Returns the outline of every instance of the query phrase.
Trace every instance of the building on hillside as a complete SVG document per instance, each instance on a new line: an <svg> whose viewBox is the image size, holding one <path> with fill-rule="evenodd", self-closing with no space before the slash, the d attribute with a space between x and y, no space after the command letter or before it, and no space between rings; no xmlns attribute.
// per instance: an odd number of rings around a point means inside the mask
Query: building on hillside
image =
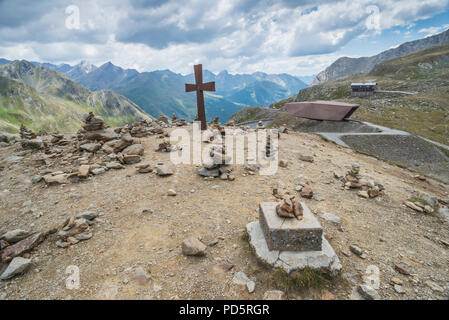
<svg viewBox="0 0 449 320"><path fill-rule="evenodd" d="M360 105L354 104L350 104L337 101L307 101L305 102L297 102L287 103L285 106L286 110L290 115L303 118L318 120L326 120L339 121L347 119L352 115L359 106Z"/></svg>
<svg viewBox="0 0 449 320"><path fill-rule="evenodd" d="M372 96L374 93L376 89L377 85L377 83L373 82L369 82L367 83L351 83L351 87L352 91L351 96L355 97L359 97Z"/></svg>

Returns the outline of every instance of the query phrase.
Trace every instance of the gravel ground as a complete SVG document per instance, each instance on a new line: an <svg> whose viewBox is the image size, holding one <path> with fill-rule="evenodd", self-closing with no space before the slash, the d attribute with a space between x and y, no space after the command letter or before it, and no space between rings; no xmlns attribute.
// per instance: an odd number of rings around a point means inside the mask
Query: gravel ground
<svg viewBox="0 0 449 320"><path fill-rule="evenodd" d="M0 283L1 299L261 299L267 290L286 290L286 299L322 299L327 291L338 299L355 299L354 289L360 284L368 266L375 265L380 269L380 287L378 291L381 299L447 299L449 286L449 249L443 242L448 242L449 227L437 214L420 214L403 205L404 200L426 192L442 199L449 199L449 186L430 178L425 181L417 180L412 172L324 141L315 135L294 132L280 136L279 158L289 161L288 168L280 168L274 176L246 175L242 167L234 165L235 181L205 180L196 174L196 166L181 165L175 166L175 174L164 178L151 173L139 174L133 165L89 178L85 181L57 186L46 186L43 182L32 184L31 179L41 171L28 160L29 154L16 164L9 164L0 174L0 232L19 228L31 231L45 230L88 208L94 208L101 214L91 228L94 237L65 249L57 247L55 236L51 236L31 252L33 267L25 274ZM260 202L277 200L272 196L272 187L293 191L299 183L306 183L325 200L304 199L313 213L317 215L331 244L339 256L343 266L342 277L326 282L323 288L286 288L285 279L279 278L276 272L258 263L249 248L244 230L247 223L258 219L257 209ZM360 163L362 176L382 182L386 194L373 199L364 199L357 196L357 191L342 188L341 182L334 178L334 171L345 173L354 161ZM206 257L185 257L181 252L181 241L190 236L198 236L208 246ZM154 164L160 162L169 163L169 153L154 152L160 140L152 136L141 140L146 150L142 161ZM78 266L80 271L80 288L72 291L66 288L66 268L72 265ZM232 283L234 272L243 271L255 284L255 291L250 294L245 288ZM19 146L1 148L0 161L19 153ZM321 213L333 213L343 221L341 226L322 220ZM393 277L401 280L404 293L397 293L390 282ZM365 260L351 253L349 246L355 244L363 250ZM298 159L300 153L314 155L314 163L304 162ZM400 262L412 275L401 275L393 266ZM234 265L230 271L220 271L214 266L223 262ZM136 269L147 273L147 278L135 277ZM167 196L168 189L175 189L177 196ZM59 167L50 167L55 172Z"/></svg>

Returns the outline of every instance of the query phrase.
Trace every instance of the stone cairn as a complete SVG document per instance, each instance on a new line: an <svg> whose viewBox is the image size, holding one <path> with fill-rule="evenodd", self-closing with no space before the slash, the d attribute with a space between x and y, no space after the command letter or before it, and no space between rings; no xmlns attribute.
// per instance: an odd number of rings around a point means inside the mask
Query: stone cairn
<svg viewBox="0 0 449 320"><path fill-rule="evenodd" d="M300 202L295 199L295 196L284 196L281 202L276 207L276 212L279 217L284 218L295 218L299 220L303 219L303 208Z"/></svg>
<svg viewBox="0 0 449 320"><path fill-rule="evenodd" d="M183 118L175 124L178 126L183 126L187 125L187 123L185 119Z"/></svg>
<svg viewBox="0 0 449 320"><path fill-rule="evenodd" d="M149 136L153 134L153 133L149 125L152 124L145 120L136 123L133 123L129 128L129 132L132 137L135 137L140 138Z"/></svg>
<svg viewBox="0 0 449 320"><path fill-rule="evenodd" d="M183 117L182 119L178 121L177 117L175 113L173 113L171 122L173 127L173 125L175 125L179 127L187 125L187 123L185 119Z"/></svg>
<svg viewBox="0 0 449 320"><path fill-rule="evenodd" d="M351 166L351 170L347 171L346 175L340 179L342 181L346 190L353 189L360 189L357 194L361 197L366 198L374 198L384 193L384 189L383 185L376 181L364 179L360 173L360 164L354 162ZM334 175L336 178L340 178L335 172Z"/></svg>
<svg viewBox="0 0 449 320"><path fill-rule="evenodd" d="M85 117L84 123L82 126L85 131L96 131L101 130L105 128L105 125L103 119L94 115L93 112L89 112L89 113L86 118Z"/></svg>
<svg viewBox="0 0 449 320"><path fill-rule="evenodd" d="M172 146L170 142L168 141L164 141L162 142L161 142L156 150L158 152L171 152L172 150Z"/></svg>
<svg viewBox="0 0 449 320"><path fill-rule="evenodd" d="M235 126L235 121L234 120L230 120L224 125L227 126Z"/></svg>
<svg viewBox="0 0 449 320"><path fill-rule="evenodd" d="M340 272L342 267L338 257L333 249L323 235L323 230L321 225L317 219L310 211L305 203L301 203L294 198L296 197L285 195L280 202L264 202L259 205L259 221L252 222L246 225L246 230L249 236L250 245L257 258L263 263L269 266L282 269L287 273L300 272L307 268L313 269L327 274L333 277L337 276Z"/></svg>
<svg viewBox="0 0 449 320"><path fill-rule="evenodd" d="M28 129L22 124L20 128L20 134L21 140L20 142L23 149L30 149L37 150L42 149L47 147L47 145L40 137L38 138L37 136L32 130Z"/></svg>
<svg viewBox="0 0 449 320"><path fill-rule="evenodd" d="M20 128L20 135L21 139L32 140L37 138L37 136L32 130L28 129L22 124Z"/></svg>
<svg viewBox="0 0 449 320"><path fill-rule="evenodd" d="M221 143L217 143L212 137L207 138L205 142L215 141L215 143L211 147L209 153L209 158L203 160L203 167L198 170L198 174L203 177L212 179L216 177L220 177L220 179L232 181L235 180L235 176L232 174L233 170L227 163L231 159L226 155L225 136L225 132L224 128L220 126L218 130L219 130L221 137Z"/></svg>
<svg viewBox="0 0 449 320"><path fill-rule="evenodd" d="M165 115L161 114L157 120L158 121L168 125L169 124L169 120L168 119Z"/></svg>
<svg viewBox="0 0 449 320"><path fill-rule="evenodd" d="M210 121L210 125L211 125L216 128L218 128L220 125L219 121L219 117L217 116L216 115L211 123Z"/></svg>
<svg viewBox="0 0 449 320"><path fill-rule="evenodd" d="M265 151L266 158L270 158L271 156L271 138L270 134L267 134L266 141L266 147L265 149L266 153Z"/></svg>

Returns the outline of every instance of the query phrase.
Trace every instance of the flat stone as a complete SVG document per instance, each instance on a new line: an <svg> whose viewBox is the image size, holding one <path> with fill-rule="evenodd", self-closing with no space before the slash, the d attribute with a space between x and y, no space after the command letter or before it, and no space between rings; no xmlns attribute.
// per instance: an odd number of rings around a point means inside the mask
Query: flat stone
<svg viewBox="0 0 449 320"><path fill-rule="evenodd" d="M64 174L55 174L57 175L51 174L45 175L43 178L46 183L46 184L51 185L65 184L69 183L68 179L68 175L63 173Z"/></svg>
<svg viewBox="0 0 449 320"><path fill-rule="evenodd" d="M214 271L218 273L225 273L231 270L234 266L234 265L226 263L219 263L215 265L214 264L213 271Z"/></svg>
<svg viewBox="0 0 449 320"><path fill-rule="evenodd" d="M207 247L201 241L194 237L190 237L190 238L185 239L182 244L182 253L187 256L203 256L206 254L205 251Z"/></svg>
<svg viewBox="0 0 449 320"><path fill-rule="evenodd" d="M379 300L380 298L380 297L376 290L371 287L367 285L359 285L357 288L358 293L365 299L368 300Z"/></svg>
<svg viewBox="0 0 449 320"><path fill-rule="evenodd" d="M330 276L335 277L340 273L342 266L338 257L328 242L323 236L322 241L322 251L301 251L297 252L293 251L280 251L276 250L270 251L268 248L263 231L258 221L254 221L246 225L246 229L249 236L249 242L251 247L259 261L271 267L283 269L285 272L290 273L294 271L301 271L307 267L316 270L327 272Z"/></svg>
<svg viewBox="0 0 449 320"><path fill-rule="evenodd" d="M434 282L429 280L424 283L434 291L442 293L444 292L444 289L440 286Z"/></svg>
<svg viewBox="0 0 449 320"><path fill-rule="evenodd" d="M369 198L369 195L367 191L361 190L357 192L357 195L360 197L367 199Z"/></svg>
<svg viewBox="0 0 449 320"><path fill-rule="evenodd" d="M283 300L284 298L284 292L279 290L269 290L264 293L263 300Z"/></svg>
<svg viewBox="0 0 449 320"><path fill-rule="evenodd" d="M314 161L314 157L310 155L301 155L303 154L299 155L299 159L302 161L313 163Z"/></svg>
<svg viewBox="0 0 449 320"><path fill-rule="evenodd" d="M394 289L397 293L402 294L406 293L405 292L402 286L403 285L396 284L394 285Z"/></svg>
<svg viewBox="0 0 449 320"><path fill-rule="evenodd" d="M102 174L106 172L105 168L101 167L97 168L95 168L91 170L92 174L94 175L98 175Z"/></svg>
<svg viewBox="0 0 449 320"><path fill-rule="evenodd" d="M361 256L363 254L363 250L357 246L355 245L350 245L350 248L351 252L352 252L358 256Z"/></svg>
<svg viewBox="0 0 449 320"><path fill-rule="evenodd" d="M42 139L38 138L34 139L24 139L20 141L21 145L23 149L42 149L43 147L43 143Z"/></svg>
<svg viewBox="0 0 449 320"><path fill-rule="evenodd" d="M277 202L262 202L259 207L259 219L261 227L264 233L268 248L271 250L296 251L308 251L313 250L320 251L323 232L322 228L319 222L303 202L301 204L303 208L303 219L299 220L294 218L281 218L276 213Z"/></svg>
<svg viewBox="0 0 449 320"><path fill-rule="evenodd" d="M342 223L341 219L337 216L331 213L325 213L320 216L327 221L331 222L335 224L340 225Z"/></svg>
<svg viewBox="0 0 449 320"><path fill-rule="evenodd" d="M209 177L218 177L220 176L220 172L219 172L218 168L212 169L200 168L197 172L200 176Z"/></svg>
<svg viewBox="0 0 449 320"><path fill-rule="evenodd" d="M1 162L4 163L10 164L22 162L23 158L22 156L10 156L6 158Z"/></svg>
<svg viewBox="0 0 449 320"><path fill-rule="evenodd" d="M68 237L72 237L89 229L89 226L87 220L82 218L81 218L74 220L73 225L68 226L66 231L65 229L58 231L58 238L62 240L66 240Z"/></svg>
<svg viewBox="0 0 449 320"><path fill-rule="evenodd" d="M110 128L100 130L92 131L87 132L85 136L87 140L91 140L108 141L115 139L119 137L114 131L114 130Z"/></svg>
<svg viewBox="0 0 449 320"><path fill-rule="evenodd" d="M137 163L141 161L141 157L139 155L135 155L127 154L128 155L123 155L124 159L124 162L127 164L133 164Z"/></svg>
<svg viewBox="0 0 449 320"><path fill-rule="evenodd" d="M140 285L144 286L147 282L149 279L149 277L145 271L142 267L138 267L134 272L132 279L138 283Z"/></svg>
<svg viewBox="0 0 449 320"><path fill-rule="evenodd" d="M97 143L87 143L80 146L81 151L82 150L84 150L92 153L97 151L101 148L101 144Z"/></svg>
<svg viewBox="0 0 449 320"><path fill-rule="evenodd" d="M84 179L88 177L90 170L90 165L81 165L79 169L78 170L78 177Z"/></svg>
<svg viewBox="0 0 449 320"><path fill-rule="evenodd" d="M15 229L17 230L14 230L7 232L0 237L1 240L4 240L11 244L14 243L15 243L24 239L30 235L31 234L27 231L19 229Z"/></svg>
<svg viewBox="0 0 449 320"><path fill-rule="evenodd" d="M114 169L118 170L119 169L123 169L124 167L123 165L118 162L110 162L106 164L106 167L109 169Z"/></svg>
<svg viewBox="0 0 449 320"><path fill-rule="evenodd" d="M6 280L23 273L30 267L31 263L31 259L27 259L20 257L15 257L10 263L5 271L4 271L0 277L1 280Z"/></svg>
<svg viewBox="0 0 449 320"><path fill-rule="evenodd" d="M141 157L144 153L144 149L142 145L140 144L133 144L133 145L126 147L122 152L123 155L141 155Z"/></svg>
<svg viewBox="0 0 449 320"><path fill-rule="evenodd" d="M173 170L169 167L166 165L157 165L156 167L156 171L157 175L162 176L168 176L173 174Z"/></svg>
<svg viewBox="0 0 449 320"><path fill-rule="evenodd" d="M98 217L99 214L94 210L86 210L76 215L75 218L78 219L83 218L87 220L92 220Z"/></svg>
<svg viewBox="0 0 449 320"><path fill-rule="evenodd" d="M422 212L424 211L423 208L422 208L418 206L414 203L409 201L405 201L404 204L408 207L418 212Z"/></svg>
<svg viewBox="0 0 449 320"><path fill-rule="evenodd" d="M404 275L411 275L410 273L402 263L398 263L394 265L395 270L396 270L400 273Z"/></svg>
<svg viewBox="0 0 449 320"><path fill-rule="evenodd" d="M74 235L74 238L79 241L83 241L88 240L91 238L92 238L92 233L88 232L84 232Z"/></svg>
<svg viewBox="0 0 449 320"><path fill-rule="evenodd" d="M45 235L42 233L36 233L14 244L7 247L1 251L0 257L3 262L7 262L11 260L15 257L22 255L22 254L30 251L39 244L45 239Z"/></svg>
<svg viewBox="0 0 449 320"><path fill-rule="evenodd" d="M305 198L311 199L313 196L313 191L310 187L306 186L304 186L300 192L300 195Z"/></svg>
<svg viewBox="0 0 449 320"><path fill-rule="evenodd" d="M232 282L234 284L238 285L242 285L246 286L249 293L255 292L254 291L255 287L255 285L254 281L250 280L245 273L241 272L236 272L234 275Z"/></svg>
<svg viewBox="0 0 449 320"><path fill-rule="evenodd" d="M449 223L449 208L440 207L437 212L440 217L446 222Z"/></svg>

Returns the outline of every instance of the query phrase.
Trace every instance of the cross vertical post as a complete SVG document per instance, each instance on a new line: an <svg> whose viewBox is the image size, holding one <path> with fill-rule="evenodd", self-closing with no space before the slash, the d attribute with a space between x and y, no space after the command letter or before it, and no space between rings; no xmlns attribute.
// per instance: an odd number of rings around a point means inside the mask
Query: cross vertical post
<svg viewBox="0 0 449 320"><path fill-rule="evenodd" d="M207 126L203 91L215 91L215 82L211 82L203 83L202 68L202 64L194 65L195 80L196 84L185 84L185 91L188 92L196 91L197 95L197 117L201 122L201 130L206 130Z"/></svg>

